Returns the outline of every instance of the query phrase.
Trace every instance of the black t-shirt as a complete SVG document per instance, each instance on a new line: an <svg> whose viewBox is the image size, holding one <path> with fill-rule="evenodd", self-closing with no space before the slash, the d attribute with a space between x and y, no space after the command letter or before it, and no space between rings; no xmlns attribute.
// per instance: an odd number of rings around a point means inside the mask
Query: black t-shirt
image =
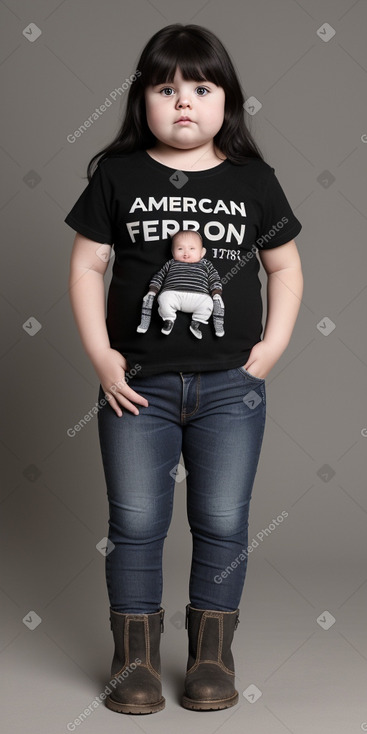
<svg viewBox="0 0 367 734"><path fill-rule="evenodd" d="M64 221L77 232L98 243L112 245L114 249L113 272L108 294L106 324L111 347L125 356L129 369L140 366L139 375L151 375L171 371L195 372L231 369L245 364L253 346L261 340L263 308L257 251L277 247L290 241L301 231L302 225L295 216L272 167L260 159L250 157L245 165L234 165L227 159L212 169L200 171L177 171L154 160L146 151L141 150L130 154L116 154L100 161L91 179ZM202 329L202 339L198 340L190 330L191 314L179 311L172 332L168 335L161 334L162 320L158 314L156 298L153 306L150 326L146 333L136 332L141 319L142 298L147 292L153 275L172 257L170 238L179 229L197 229L203 237L207 258L219 273L223 289L222 296L225 307L224 325L225 335L216 337L212 318Z"/></svg>

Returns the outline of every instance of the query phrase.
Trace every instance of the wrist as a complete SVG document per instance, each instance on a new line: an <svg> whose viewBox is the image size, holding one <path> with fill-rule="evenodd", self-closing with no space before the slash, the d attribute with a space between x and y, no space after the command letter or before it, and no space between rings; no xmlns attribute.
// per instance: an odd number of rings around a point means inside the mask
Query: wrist
<svg viewBox="0 0 367 734"><path fill-rule="evenodd" d="M262 341L272 352L280 356L286 349L290 341L281 340L278 338L263 337Z"/></svg>
<svg viewBox="0 0 367 734"><path fill-rule="evenodd" d="M94 348L87 350L87 355L92 363L94 365L100 363L101 360L106 356L107 352L111 349L110 345Z"/></svg>

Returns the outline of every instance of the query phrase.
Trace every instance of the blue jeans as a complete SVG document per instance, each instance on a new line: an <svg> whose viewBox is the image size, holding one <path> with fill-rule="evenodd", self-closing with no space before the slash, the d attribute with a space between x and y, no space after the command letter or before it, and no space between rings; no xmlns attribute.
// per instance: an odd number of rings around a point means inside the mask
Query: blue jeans
<svg viewBox="0 0 367 734"><path fill-rule="evenodd" d="M148 407L139 406L139 416L123 408L123 415L118 417L107 401L98 411L98 430L109 505L109 539L115 546L106 556L106 579L111 609L123 613L154 613L160 608L162 593L162 554L172 515L175 481L180 482L186 477L187 495L187 515L193 542L189 588L190 604L196 608L232 611L238 608L246 575L249 506L265 428L266 406L265 380L251 375L242 366L233 369L192 373L170 372L144 377L136 375L127 383L150 402ZM99 401L105 395L100 384ZM182 451L184 466L178 466Z"/></svg>

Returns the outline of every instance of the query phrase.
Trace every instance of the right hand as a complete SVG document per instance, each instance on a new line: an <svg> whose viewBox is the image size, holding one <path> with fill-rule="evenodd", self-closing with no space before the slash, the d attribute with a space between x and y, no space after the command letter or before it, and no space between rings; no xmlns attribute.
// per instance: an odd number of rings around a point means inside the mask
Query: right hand
<svg viewBox="0 0 367 734"><path fill-rule="evenodd" d="M145 407L149 405L148 400L131 388L125 380L125 375L128 365L124 356L116 350L112 348L102 349L93 360L93 365L100 381L101 386L111 406L118 416L121 417L123 413L121 406L136 415L139 415L139 409L130 401L133 401Z"/></svg>

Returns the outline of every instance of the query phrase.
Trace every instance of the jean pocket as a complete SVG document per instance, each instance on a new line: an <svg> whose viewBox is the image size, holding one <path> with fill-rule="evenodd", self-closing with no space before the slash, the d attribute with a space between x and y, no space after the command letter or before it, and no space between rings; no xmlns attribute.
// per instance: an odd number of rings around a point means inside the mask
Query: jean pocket
<svg viewBox="0 0 367 734"><path fill-rule="evenodd" d="M257 382L263 383L265 382L265 378L261 378L254 375L253 375L249 372L242 366L241 366L237 368L236 368L241 374L250 380Z"/></svg>

